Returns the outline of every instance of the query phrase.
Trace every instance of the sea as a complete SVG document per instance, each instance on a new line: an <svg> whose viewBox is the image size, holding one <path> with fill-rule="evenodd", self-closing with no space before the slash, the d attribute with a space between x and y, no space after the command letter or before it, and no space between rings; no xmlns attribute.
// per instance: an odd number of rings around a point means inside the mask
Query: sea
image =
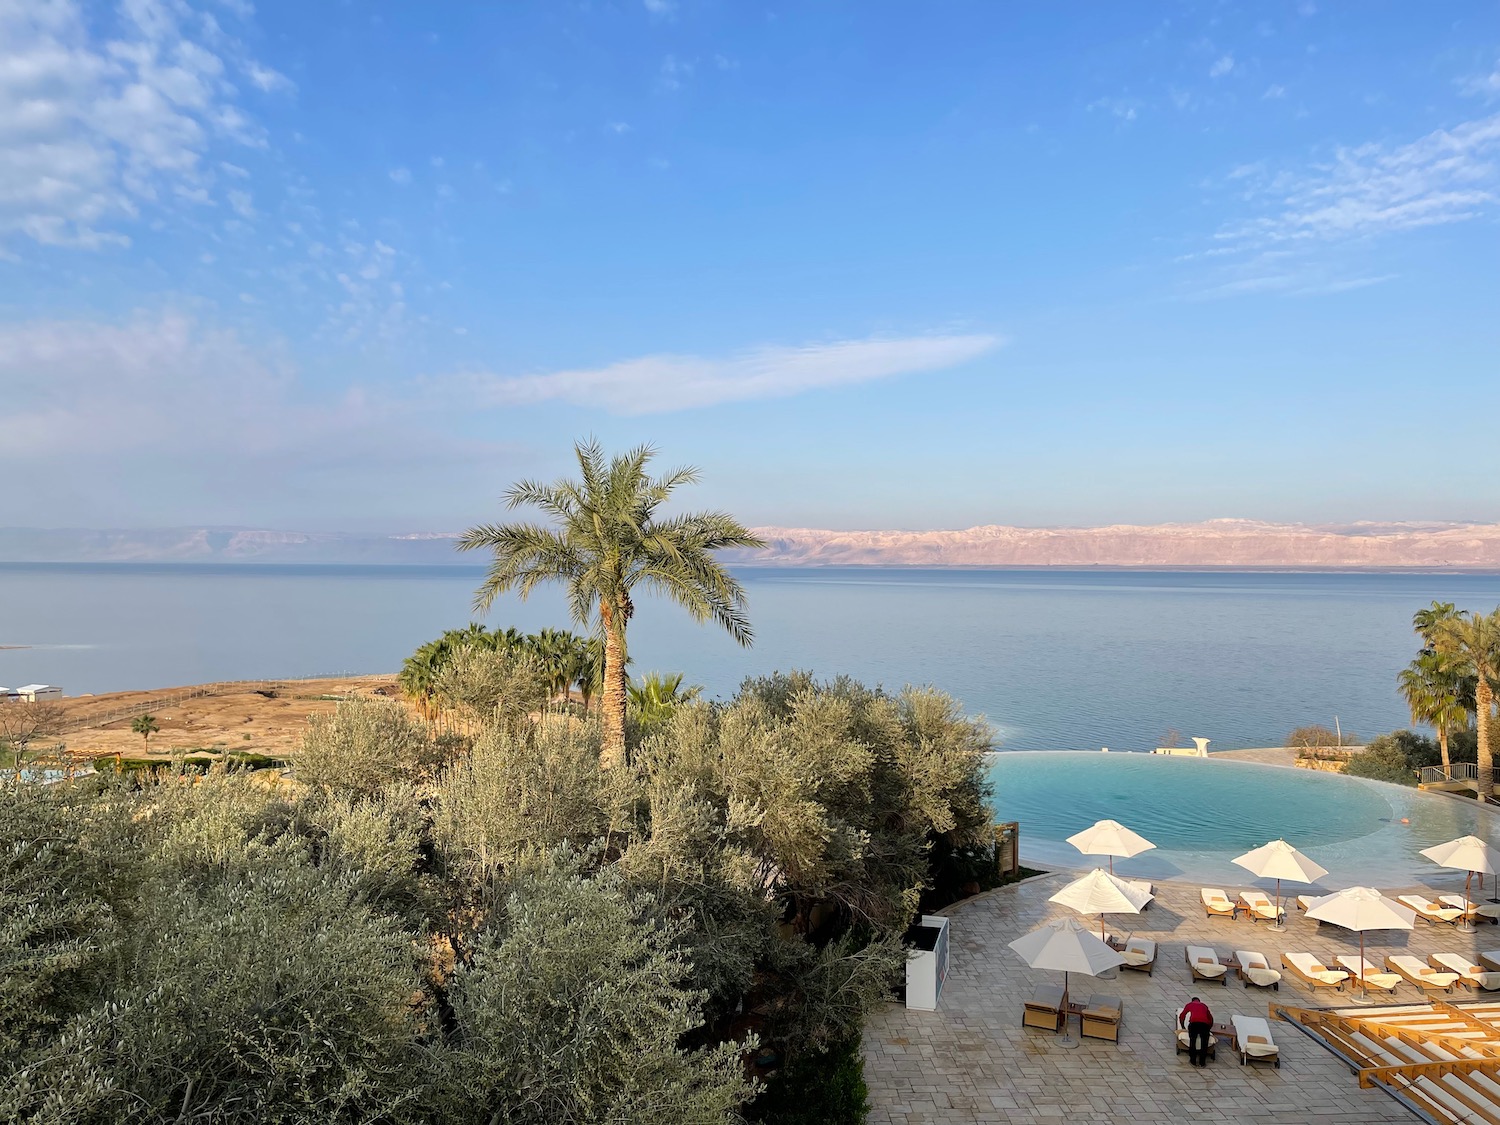
<svg viewBox="0 0 1500 1125"><path fill-rule="evenodd" d="M1435 599L1486 612L1500 606L1500 574L1055 569L777 568L737 568L746 590L755 643L743 649L717 626L697 624L672 602L642 594L630 632L632 672L681 672L709 698L728 698L745 678L797 669L828 678L844 674L894 690L910 684L939 687L993 726L999 749L1144 749L1201 735L1214 750L1282 744L1293 727L1317 722L1361 739L1411 724L1395 686L1397 672L1416 655L1410 616ZM0 685L55 684L67 695L160 688L213 681L395 672L411 650L445 630L478 620L495 627L570 627L562 593L551 588L524 602L508 597L483 614L472 606L483 568L470 566L0 563L0 647L0 669Z"/></svg>

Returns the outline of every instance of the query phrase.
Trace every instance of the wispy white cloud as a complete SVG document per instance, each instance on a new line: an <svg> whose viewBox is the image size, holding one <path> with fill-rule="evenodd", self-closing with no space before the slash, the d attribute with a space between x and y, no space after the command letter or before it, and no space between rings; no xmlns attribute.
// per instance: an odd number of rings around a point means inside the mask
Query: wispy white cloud
<svg viewBox="0 0 1500 1125"><path fill-rule="evenodd" d="M1276 100L1284 98L1287 94L1287 90L1285 86L1277 84L1271 84L1263 93L1262 98L1266 100Z"/></svg>
<svg viewBox="0 0 1500 1125"><path fill-rule="evenodd" d="M629 123L621 121L614 121L606 123L606 130L617 135L622 135L631 131L631 127Z"/></svg>
<svg viewBox="0 0 1500 1125"><path fill-rule="evenodd" d="M1247 200L1263 214L1224 227L1216 237L1226 244L1251 248L1273 244L1333 241L1376 236L1417 228L1468 221L1490 212L1496 205L1500 182L1495 162L1500 153L1500 118L1499 114L1433 132L1413 142L1396 146L1374 143L1336 150L1332 158L1304 171L1262 172L1250 179Z"/></svg>
<svg viewBox="0 0 1500 1125"><path fill-rule="evenodd" d="M432 490L440 480L465 477L496 448L435 430L446 422L417 398L358 383L316 391L275 342L248 339L172 310L141 312L117 322L75 318L0 325L0 386L6 387L6 406L0 413L0 473L49 481L49 504L68 496L68 518L108 526L121 519L262 520L304 502L330 512L339 510L339 497ZM12 521L48 519L46 506L17 495L7 512Z"/></svg>
<svg viewBox="0 0 1500 1125"><path fill-rule="evenodd" d="M1229 74L1235 69L1235 61L1232 55L1224 54L1215 60L1208 71L1211 78L1218 78Z"/></svg>
<svg viewBox="0 0 1500 1125"><path fill-rule="evenodd" d="M1481 97L1488 101L1500 98L1500 60L1497 60L1493 68L1487 73L1469 76L1461 80L1459 84L1460 89L1468 95Z"/></svg>
<svg viewBox="0 0 1500 1125"><path fill-rule="evenodd" d="M628 415L661 413L743 401L789 397L817 390L851 386L894 377L948 369L975 359L1000 347L1004 341L995 335L975 334L844 341L792 347L768 347L725 358L678 355L652 355L597 368L518 376L468 372L434 381L449 392L490 407L527 405L556 401Z"/></svg>
<svg viewBox="0 0 1500 1125"><path fill-rule="evenodd" d="M395 183L399 185L406 185L412 182L412 175L409 169L405 167L398 167L390 170L388 174L390 179Z"/></svg>
<svg viewBox="0 0 1500 1125"><path fill-rule="evenodd" d="M245 65L245 73L251 84L263 92L270 93L292 92L296 86L286 75L252 60Z"/></svg>
<svg viewBox="0 0 1500 1125"><path fill-rule="evenodd" d="M643 5L647 12L656 17L668 17L675 13L676 7L675 0L643 0Z"/></svg>
<svg viewBox="0 0 1500 1125"><path fill-rule="evenodd" d="M263 146L263 132L234 104L237 91L227 75L226 56L240 57L242 50L212 19L201 19L173 0L122 0L105 35L103 13L71 0L0 0L0 244L20 240L93 249L129 243L124 229L166 199L208 202L215 193L215 173L208 154L219 144Z"/></svg>
<svg viewBox="0 0 1500 1125"><path fill-rule="evenodd" d="M1099 111L1106 112L1122 122L1132 122L1136 120L1141 104L1138 100L1126 97L1102 97L1088 104L1087 108L1090 112Z"/></svg>
<svg viewBox="0 0 1500 1125"><path fill-rule="evenodd" d="M657 83L659 89L669 92L679 91L685 82L694 72L697 63L691 60L683 60L672 54L668 54L663 60L658 70Z"/></svg>

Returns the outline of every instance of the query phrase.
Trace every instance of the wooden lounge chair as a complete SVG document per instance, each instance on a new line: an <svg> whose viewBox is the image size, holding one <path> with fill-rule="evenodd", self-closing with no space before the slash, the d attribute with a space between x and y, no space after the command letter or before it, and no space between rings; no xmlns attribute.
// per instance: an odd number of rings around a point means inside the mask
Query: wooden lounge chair
<svg viewBox="0 0 1500 1125"><path fill-rule="evenodd" d="M1322 896L1306 894L1296 896L1296 903L1298 910L1304 912L1310 909L1314 901Z"/></svg>
<svg viewBox="0 0 1500 1125"><path fill-rule="evenodd" d="M1388 972L1396 973L1428 993L1451 993L1460 976L1457 972L1438 969L1424 963L1414 956L1408 955L1388 955L1385 959L1385 966Z"/></svg>
<svg viewBox="0 0 1500 1125"><path fill-rule="evenodd" d="M1059 1032L1065 1027L1067 1018L1066 995L1062 985L1041 985L1036 991L1033 997L1025 1002L1023 1014L1023 1027L1034 1027Z"/></svg>
<svg viewBox="0 0 1500 1125"><path fill-rule="evenodd" d="M1122 1015L1122 1005L1119 998L1111 995L1097 994L1091 996L1081 1015L1080 1036L1098 1038L1118 1042L1119 1031Z"/></svg>
<svg viewBox="0 0 1500 1125"><path fill-rule="evenodd" d="M1188 1030L1178 1027L1176 1031L1176 1054L1186 1053L1190 1051L1190 1036ZM1211 1057L1216 1057L1217 1038L1210 1033L1207 1043L1207 1054Z"/></svg>
<svg viewBox="0 0 1500 1125"><path fill-rule="evenodd" d="M1141 971L1152 976L1158 953L1157 943L1151 940L1140 938L1131 938L1120 953L1125 959L1120 968Z"/></svg>
<svg viewBox="0 0 1500 1125"><path fill-rule="evenodd" d="M1228 975L1228 966L1221 964L1216 953L1212 948L1188 945L1185 950L1185 956L1194 980L1217 983L1227 987Z"/></svg>
<svg viewBox="0 0 1500 1125"><path fill-rule="evenodd" d="M1476 954L1481 965L1488 970L1500 972L1500 951L1487 951Z"/></svg>
<svg viewBox="0 0 1500 1125"><path fill-rule="evenodd" d="M1281 972L1272 968L1263 954L1255 951L1238 950L1233 954L1238 966L1236 972L1246 988L1252 985L1279 991L1279 982L1282 976Z"/></svg>
<svg viewBox="0 0 1500 1125"><path fill-rule="evenodd" d="M1242 908L1249 916L1252 922L1261 921L1281 922L1285 918L1285 908L1280 908L1267 896L1263 892L1251 890L1240 893L1239 900Z"/></svg>
<svg viewBox="0 0 1500 1125"><path fill-rule="evenodd" d="M1231 1017L1233 1031L1232 1048L1239 1054L1241 1066L1251 1062L1268 1063L1279 1069L1280 1065L1279 1052L1272 1037L1269 1023L1264 1017L1248 1016L1236 1014Z"/></svg>
<svg viewBox="0 0 1500 1125"><path fill-rule="evenodd" d="M1461 953L1437 953L1429 956L1429 964L1434 968L1458 974L1458 979L1456 983L1472 990L1484 990L1489 991L1500 990L1500 972L1486 970Z"/></svg>
<svg viewBox="0 0 1500 1125"><path fill-rule="evenodd" d="M1342 991L1344 984L1350 977L1350 973L1337 969L1331 969L1309 953L1302 952L1282 953L1281 962L1284 967L1311 989L1332 989L1336 991Z"/></svg>
<svg viewBox="0 0 1500 1125"><path fill-rule="evenodd" d="M1200 895L1207 917L1226 916L1233 920L1237 915L1238 907L1230 900L1222 889L1214 888L1201 888Z"/></svg>
<svg viewBox="0 0 1500 1125"><path fill-rule="evenodd" d="M1154 896L1155 892L1154 885L1148 880L1121 879L1121 881L1141 893ZM1153 900L1148 900L1142 908L1142 911L1149 909Z"/></svg>
<svg viewBox="0 0 1500 1125"><path fill-rule="evenodd" d="M1383 971L1374 963L1357 955L1342 955L1337 958L1337 963L1349 971L1352 977L1361 980L1366 987L1392 993L1403 979L1399 974Z"/></svg>
<svg viewBox="0 0 1500 1125"><path fill-rule="evenodd" d="M1447 894L1439 896L1439 902L1444 906L1462 910L1471 921L1485 920L1493 924L1500 923L1500 904L1465 900L1463 895Z"/></svg>
<svg viewBox="0 0 1500 1125"><path fill-rule="evenodd" d="M1409 894L1399 896L1398 901L1414 911L1429 923L1434 925L1441 922L1455 925L1463 916L1462 909L1443 907L1421 895Z"/></svg>

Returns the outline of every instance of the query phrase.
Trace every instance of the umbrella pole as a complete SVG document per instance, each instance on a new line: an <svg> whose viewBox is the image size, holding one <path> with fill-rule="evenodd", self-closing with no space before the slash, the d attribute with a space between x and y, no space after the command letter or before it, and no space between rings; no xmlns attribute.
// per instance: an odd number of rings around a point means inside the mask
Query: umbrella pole
<svg viewBox="0 0 1500 1125"><path fill-rule="evenodd" d="M1057 1040L1058 1046L1065 1049L1074 1049L1080 1045L1079 1041L1072 1036L1069 1029L1071 1016L1069 1010L1070 1005L1069 974L1065 969L1065 981L1063 1001L1063 1033Z"/></svg>
<svg viewBox="0 0 1500 1125"><path fill-rule="evenodd" d="M1360 989L1358 996L1353 999L1356 1004L1370 1004L1364 970L1366 966L1364 950L1363 930L1359 934L1359 943L1360 971L1359 975Z"/></svg>
<svg viewBox="0 0 1500 1125"><path fill-rule="evenodd" d="M1275 898L1273 906L1274 915L1272 924L1270 929L1276 932L1283 932L1286 928L1282 921L1282 917L1280 905L1280 878L1278 877L1276 881L1276 887Z"/></svg>
<svg viewBox="0 0 1500 1125"><path fill-rule="evenodd" d="M1488 901L1492 903L1500 903L1500 872L1493 874L1492 885L1492 896ZM1481 894L1483 889L1483 881L1481 875Z"/></svg>
<svg viewBox="0 0 1500 1125"><path fill-rule="evenodd" d="M1466 872L1465 893L1465 911L1459 928L1461 932L1470 933L1474 932L1475 927L1470 915L1470 894L1473 872Z"/></svg>

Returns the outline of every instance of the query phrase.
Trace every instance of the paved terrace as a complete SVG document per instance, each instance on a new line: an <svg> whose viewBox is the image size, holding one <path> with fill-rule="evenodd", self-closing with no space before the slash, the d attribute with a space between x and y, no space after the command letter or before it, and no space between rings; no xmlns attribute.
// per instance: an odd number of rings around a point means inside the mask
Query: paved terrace
<svg viewBox="0 0 1500 1125"><path fill-rule="evenodd" d="M940 1123L1055 1125L1106 1123L1275 1121L1280 1125L1369 1125L1418 1119L1379 1089L1360 1090L1355 1075L1324 1048L1284 1021L1271 1023L1283 1067L1241 1066L1225 1042L1207 1069L1196 1069L1174 1051L1174 1016L1191 994L1202 996L1220 1023L1235 1013L1265 1016L1270 997L1304 1007L1348 1007L1346 994L1322 991L1316 996L1285 972L1279 992L1244 987L1231 977L1228 987L1192 981L1185 960L1185 944L1209 945L1225 958L1238 948L1263 952L1278 969L1282 951L1306 951L1326 960L1358 951L1358 935L1309 920L1295 909L1294 895L1308 888L1283 885L1288 927L1282 934L1246 919L1205 918L1196 883L1157 883L1157 898L1140 916L1112 915L1106 920L1112 933L1149 937L1160 944L1154 975L1119 970L1110 981L1072 975L1072 1000L1085 1002L1091 992L1114 993L1124 1002L1119 1044L1084 1038L1076 1049L1062 1049L1051 1032L1021 1027L1022 1005L1040 983L1060 983L1060 974L1029 969L1006 945L1049 919L1073 913L1046 900L1079 873L1059 871L978 896L945 911L952 918L950 971L937 1012L917 1012L892 1004L874 1013L865 1032L866 1073L875 1125L936 1125ZM1386 954L1500 950L1500 927L1482 923L1471 935L1417 919L1415 930L1367 933L1367 956L1380 963ZM1437 870L1426 887L1381 887L1386 894L1462 892L1464 878ZM1384 1002L1422 1003L1419 988L1403 983ZM1224 886L1231 898L1258 883Z"/></svg>

